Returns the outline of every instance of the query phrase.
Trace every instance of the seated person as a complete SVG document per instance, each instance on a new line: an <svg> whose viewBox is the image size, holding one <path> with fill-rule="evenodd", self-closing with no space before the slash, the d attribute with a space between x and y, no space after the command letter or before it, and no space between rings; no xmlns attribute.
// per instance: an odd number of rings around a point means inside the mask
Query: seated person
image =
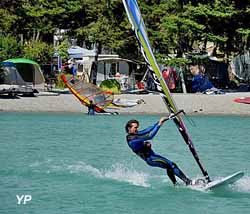
<svg viewBox="0 0 250 214"><path fill-rule="evenodd" d="M208 77L205 76L204 72L202 72L200 73L197 66L191 66L190 69L191 74L193 75L192 82L192 92L194 93L198 93L215 94L223 94L224 92L214 87L214 86L208 78Z"/></svg>
<svg viewBox="0 0 250 214"><path fill-rule="evenodd" d="M201 74L196 74L198 75L193 76L192 81L192 92L196 93L199 92L203 93L204 92L209 89L214 88L213 84L211 83L207 77Z"/></svg>

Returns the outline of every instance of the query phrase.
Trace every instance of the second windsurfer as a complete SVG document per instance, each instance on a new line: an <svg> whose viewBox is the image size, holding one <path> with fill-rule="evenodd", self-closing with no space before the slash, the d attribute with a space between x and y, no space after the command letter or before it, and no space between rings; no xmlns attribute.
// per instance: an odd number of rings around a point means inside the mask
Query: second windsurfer
<svg viewBox="0 0 250 214"><path fill-rule="evenodd" d="M126 131L128 134L126 138L129 146L132 150L134 152L139 156L149 165L155 167L159 167L167 170L167 174L173 183L174 184L178 183L177 182L175 176L179 177L187 185L191 184L191 180L185 176L185 175L178 167L175 163L168 159L157 154L153 151L151 147L151 143L147 140L151 140L157 133L163 123L169 119L168 117L162 117L159 121L152 126L140 131L138 131L139 125L139 121L135 120L132 120L128 121L125 127Z"/></svg>
<svg viewBox="0 0 250 214"><path fill-rule="evenodd" d="M88 115L95 115L95 109L94 111L95 105L91 99L90 102L88 105Z"/></svg>

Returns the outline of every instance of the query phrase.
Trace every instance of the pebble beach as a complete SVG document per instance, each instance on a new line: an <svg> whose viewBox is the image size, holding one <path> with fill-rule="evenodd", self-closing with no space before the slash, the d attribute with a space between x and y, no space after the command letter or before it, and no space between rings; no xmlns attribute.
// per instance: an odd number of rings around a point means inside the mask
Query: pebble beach
<svg viewBox="0 0 250 214"><path fill-rule="evenodd" d="M195 94L172 94L175 101L179 109L184 109L185 112L190 115L243 115L250 116L250 105L237 103L233 101L235 98L246 97L250 97L250 92L239 93L229 93L217 95ZM86 113L88 109L80 103L72 94L52 94L40 92L36 97L22 97L12 98L0 97L0 111L3 112L68 112L77 113L81 112ZM141 95L127 94L122 94L120 95L115 95L115 98L130 100L142 99L144 102L133 107L123 108L108 109L108 111L115 111L121 114L165 114L167 110L161 96L157 94L145 94Z"/></svg>

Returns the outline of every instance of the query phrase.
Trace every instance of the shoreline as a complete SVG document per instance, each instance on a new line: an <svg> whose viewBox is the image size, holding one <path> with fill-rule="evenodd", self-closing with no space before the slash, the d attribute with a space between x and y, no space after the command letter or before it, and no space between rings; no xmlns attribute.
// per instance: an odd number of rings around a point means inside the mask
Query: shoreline
<svg viewBox="0 0 250 214"><path fill-rule="evenodd" d="M250 92L237 92L233 93L228 93L220 95L192 94L172 94L173 98L179 109L183 109L189 115L229 115L250 116L250 105L237 103L233 101L235 98L244 97L250 97ZM60 94L56 97L55 94L51 94L40 92L38 96L32 97L6 98L0 97L0 112L47 112L54 113L58 112L79 113L87 113L87 107L83 106L72 94ZM107 109L107 111L115 112L119 112L119 114L146 114L155 115L166 114L167 110L165 105L160 95L156 94L145 94L141 95L127 94L123 94L114 96L117 98L132 100L141 99L145 101L145 103L139 104L133 107L123 108L117 108Z"/></svg>

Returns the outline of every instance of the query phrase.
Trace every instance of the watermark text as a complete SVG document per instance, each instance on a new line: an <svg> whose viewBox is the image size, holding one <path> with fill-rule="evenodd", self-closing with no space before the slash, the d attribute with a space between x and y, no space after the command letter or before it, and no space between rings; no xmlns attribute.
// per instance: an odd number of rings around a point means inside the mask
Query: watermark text
<svg viewBox="0 0 250 214"><path fill-rule="evenodd" d="M32 196L30 195L16 195L17 200L17 204L19 205L23 204L24 205L31 201L32 200Z"/></svg>

